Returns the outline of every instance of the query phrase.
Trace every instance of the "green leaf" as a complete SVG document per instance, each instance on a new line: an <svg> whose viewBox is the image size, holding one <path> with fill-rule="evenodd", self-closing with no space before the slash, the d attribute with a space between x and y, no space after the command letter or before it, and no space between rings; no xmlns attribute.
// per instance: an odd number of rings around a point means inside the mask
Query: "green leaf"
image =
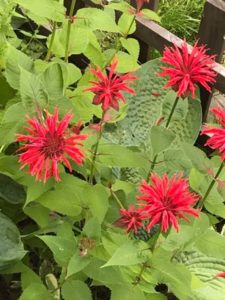
<svg viewBox="0 0 225 300"><path fill-rule="evenodd" d="M78 179L70 175L64 175L60 177L62 177L62 181L56 185L54 190L49 191L40 196L40 197L37 201L46 207L54 211L65 214L69 216L76 216L80 214L82 209L81 207L82 203L82 198L83 188L87 186L86 182Z"/></svg>
<svg viewBox="0 0 225 300"><path fill-rule="evenodd" d="M140 46L137 40L133 38L123 39L125 38L120 38L120 41L122 45L134 59L134 60L138 60L140 50Z"/></svg>
<svg viewBox="0 0 225 300"><path fill-rule="evenodd" d="M97 259L93 259L83 271L87 276L108 286L111 284L119 284L124 285L125 280L122 273L119 268L115 266L116 267L101 268L104 264L105 262L101 260Z"/></svg>
<svg viewBox="0 0 225 300"><path fill-rule="evenodd" d="M190 144L186 143L182 143L181 145L182 149L185 154L191 161L191 162L196 169L200 172L208 173L206 172L213 168L213 165L211 161L206 155L205 153L198 148Z"/></svg>
<svg viewBox="0 0 225 300"><path fill-rule="evenodd" d="M143 257L140 256L140 251L135 244L134 241L129 241L125 243L118 248L113 255L105 265L101 267L116 266L114 265L123 266L128 266L137 264L142 262L143 261Z"/></svg>
<svg viewBox="0 0 225 300"><path fill-rule="evenodd" d="M143 18L149 19L153 21L160 22L161 22L161 19L156 12L153 11L148 9L142 9L141 12L143 16Z"/></svg>
<svg viewBox="0 0 225 300"><path fill-rule="evenodd" d="M9 46L7 58L5 75L7 80L11 87L15 89L19 89L20 83L20 76L21 68L22 68L27 71L31 71L33 66L33 62L30 57L29 57L22 52L11 46Z"/></svg>
<svg viewBox="0 0 225 300"><path fill-rule="evenodd" d="M163 127L157 126L152 126L150 136L151 137L153 154L156 155L164 151L170 147L175 138L175 134L173 133L169 130Z"/></svg>
<svg viewBox="0 0 225 300"><path fill-rule="evenodd" d="M79 24L79 22L85 23L90 29L95 30L99 30L111 32L119 32L119 29L115 22L115 20L106 12L102 10L95 8L81 8L83 9L79 9L76 15L78 19L76 23Z"/></svg>
<svg viewBox="0 0 225 300"><path fill-rule="evenodd" d="M101 236L101 225L96 217L94 217L87 220L86 219L85 225L83 229L82 233L89 238L94 239L99 239Z"/></svg>
<svg viewBox="0 0 225 300"><path fill-rule="evenodd" d="M5 78L2 76L0 76L1 95L0 104L1 107L5 107L6 103L11 99L13 98L15 94L15 90L13 90L7 82Z"/></svg>
<svg viewBox="0 0 225 300"><path fill-rule="evenodd" d="M47 103L47 98L40 79L34 74L31 73L22 68L21 67L20 82L20 92L23 104L26 109L31 111L32 112L38 108L36 107L44 107Z"/></svg>
<svg viewBox="0 0 225 300"><path fill-rule="evenodd" d="M113 144L102 144L99 146L98 161L108 166L115 167L115 166L122 167L136 167L145 168L148 163L146 159L144 158L140 152L135 152L129 149L119 145Z"/></svg>
<svg viewBox="0 0 225 300"><path fill-rule="evenodd" d="M70 259L76 250L76 243L75 239L61 238L63 237L53 236L49 236L45 235L47 236L38 236L50 249L53 253L55 261L61 266L66 266L68 263Z"/></svg>
<svg viewBox="0 0 225 300"><path fill-rule="evenodd" d="M75 23L71 25L71 29L70 33L72 38L70 39L68 51L69 55L75 54L79 54L84 52L88 44L89 40L89 29L85 28L78 27L76 21ZM54 41L52 48L52 53L59 57L64 57L65 55L65 46L66 42L67 30L68 23L64 21L63 27L57 30L56 31ZM52 38L51 37L50 35L48 41Z"/></svg>
<svg viewBox="0 0 225 300"><path fill-rule="evenodd" d="M51 98L55 98L60 99L63 95L64 93L63 88L64 90L63 77L63 73L61 65L58 63L53 63L46 69L43 75L43 83L47 91L49 97Z"/></svg>
<svg viewBox="0 0 225 300"><path fill-rule="evenodd" d="M20 5L26 9L30 12L35 16L46 19L47 22L47 19L60 22L64 20L65 18L65 10L64 6L60 2L53 0L31 0L33 1L27 0L13 0L15 3ZM32 16L31 14L30 17Z"/></svg>
<svg viewBox="0 0 225 300"><path fill-rule="evenodd" d="M66 280L62 287L62 295L64 299L65 300L74 300L72 299L81 300L90 300L92 299L91 292L87 285L83 282L79 280L74 280L68 279L70 280Z"/></svg>
<svg viewBox="0 0 225 300"><path fill-rule="evenodd" d="M225 258L225 251L224 253L225 245L225 236L221 235L213 230L209 229L204 233L206 234L202 235L201 236L196 242L196 246L198 249L200 251L206 255L215 257L221 259Z"/></svg>
<svg viewBox="0 0 225 300"><path fill-rule="evenodd" d="M110 300L144 300L146 299L143 292L134 285L127 285L129 284L121 286L122 285L114 285L110 287L112 291Z"/></svg>
<svg viewBox="0 0 225 300"><path fill-rule="evenodd" d="M155 251L151 260L151 264L153 268L152 275L156 278L159 283L163 283L167 285L172 292L180 299L187 299L191 292L191 274L189 270L185 266L178 264L170 262L170 253L163 250L164 249L160 248Z"/></svg>
<svg viewBox="0 0 225 300"><path fill-rule="evenodd" d="M94 218L95 216L96 218L100 224L102 223L108 210L109 206L108 197L109 199L109 193L107 189L103 186L99 184L93 186L89 185L86 190L85 188L84 194L87 202L87 204Z"/></svg>
<svg viewBox="0 0 225 300"><path fill-rule="evenodd" d="M25 118L25 111L23 106L22 103L17 103L12 105L5 111L5 113L3 119L0 126L0 143L1 145L8 144L16 141L16 133L19 133L22 129L23 122Z"/></svg>
<svg viewBox="0 0 225 300"><path fill-rule="evenodd" d="M136 29L136 22L132 20L134 20L135 16L129 13L125 13L127 12L123 13L119 19L118 24L118 28L119 26L120 31L124 36L125 37L130 34L134 33Z"/></svg>
<svg viewBox="0 0 225 300"><path fill-rule="evenodd" d="M22 202L24 202L26 198L26 194L24 189L22 185L19 184L10 178L10 177L0 173L0 197L6 201L12 204L24 203Z"/></svg>
<svg viewBox="0 0 225 300"><path fill-rule="evenodd" d="M50 221L49 214L50 210L42 206L38 203L32 203L31 205L27 206L23 209L25 214L27 215L37 223L41 228L45 228L49 226Z"/></svg>
<svg viewBox="0 0 225 300"><path fill-rule="evenodd" d="M1 239L0 248L0 270L4 269L13 264L19 260L21 260L25 254L25 253L22 242L21 241L19 232L15 224L7 217L4 214L0 213L0 241Z"/></svg>
<svg viewBox="0 0 225 300"><path fill-rule="evenodd" d="M67 277L68 277L77 273L81 271L89 264L91 260L90 257L86 256L80 256L79 253L75 253L71 258L69 261L67 269Z"/></svg>
<svg viewBox="0 0 225 300"><path fill-rule="evenodd" d="M113 8L111 9L117 10L123 12L129 13L132 9L132 6L127 3L128 2L123 1L122 2L116 3L110 3L106 6L109 8Z"/></svg>
<svg viewBox="0 0 225 300"><path fill-rule="evenodd" d="M53 300L53 297L51 297L50 292L49 294L46 288L43 284L33 283L26 288L25 289L19 299L20 300L38 300L42 299L49 300Z"/></svg>
<svg viewBox="0 0 225 300"><path fill-rule="evenodd" d="M140 67L137 62L137 59L131 55L122 51L118 51L116 56L117 56L118 63L117 70L118 72L123 73L131 72L136 71Z"/></svg>

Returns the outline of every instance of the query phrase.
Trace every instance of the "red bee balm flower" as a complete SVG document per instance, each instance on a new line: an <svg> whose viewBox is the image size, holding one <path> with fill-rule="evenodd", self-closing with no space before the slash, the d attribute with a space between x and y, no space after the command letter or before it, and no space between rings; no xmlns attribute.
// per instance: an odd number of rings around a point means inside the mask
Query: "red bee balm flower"
<svg viewBox="0 0 225 300"><path fill-rule="evenodd" d="M70 120L71 122L72 115L67 113L61 121L58 120L58 109L57 108L52 116L48 114L43 123L39 122L36 118L28 118L27 121L30 126L24 128L30 133L26 135L22 134L17 134L17 141L26 143L18 150L23 152L19 156L19 161L22 165L22 168L29 165L29 172L32 176L36 176L37 180L45 182L51 177L53 176L56 181L60 181L58 170L58 163L61 162L72 172L72 168L68 158L72 159L77 165L82 165L84 157L84 153L78 146L82 145L79 141L85 140L87 136L73 133L68 127Z"/></svg>
<svg viewBox="0 0 225 300"><path fill-rule="evenodd" d="M94 85L84 91L90 91L96 94L93 100L93 104L102 104L103 111L107 110L111 107L115 109L115 110L119 110L119 106L118 101L126 102L124 97L121 91L124 91L128 93L134 94L136 92L132 88L128 87L129 82L138 79L130 73L123 75L117 75L115 72L118 63L115 59L110 68L108 75L103 74L100 68L97 67L97 69L90 68L90 72L96 76L98 80L89 81Z"/></svg>
<svg viewBox="0 0 225 300"><path fill-rule="evenodd" d="M223 128L209 125L205 125L202 130L200 134L205 134L210 136L210 137L204 145L208 146L213 149L218 151L221 155L222 162L225 158L225 110L220 107L216 107L218 108L214 108L210 111L215 115L217 122L221 124Z"/></svg>
<svg viewBox="0 0 225 300"><path fill-rule="evenodd" d="M140 187L140 191L142 195L136 198L147 203L143 204L143 213L145 213L146 217L150 218L150 221L147 227L148 232L156 223L161 223L161 231L167 232L171 224L178 232L179 227L177 220L179 218L189 221L185 214L189 214L195 216L193 217L198 217L199 215L198 211L190 207L190 206L195 204L198 199L196 195L191 193L188 188L187 180L183 178L179 175L174 175L170 180L166 173L161 179L158 175L154 174L151 177L151 186L145 182L142 183Z"/></svg>
<svg viewBox="0 0 225 300"><path fill-rule="evenodd" d="M145 2L148 3L149 3L149 0L136 0L137 10L138 11L140 11Z"/></svg>
<svg viewBox="0 0 225 300"><path fill-rule="evenodd" d="M212 69L214 62L214 56L206 55L206 48L203 46L197 46L196 42L189 55L187 42L183 42L180 50L175 44L174 47L166 47L163 54L162 61L170 65L172 67L162 67L163 71L159 76L168 76L169 78L168 82L165 87L172 87L176 91L178 96L185 97L191 94L193 99L195 96L196 84L201 84L204 88L210 92L212 88L208 85L215 82L215 78L216 74Z"/></svg>
<svg viewBox="0 0 225 300"><path fill-rule="evenodd" d="M121 209L120 212L121 217L116 223L117 226L125 227L127 228L127 232L130 232L132 229L136 234L138 230L138 229L143 227L142 221L144 218L144 217L141 212L141 210L131 205L127 210L125 209Z"/></svg>

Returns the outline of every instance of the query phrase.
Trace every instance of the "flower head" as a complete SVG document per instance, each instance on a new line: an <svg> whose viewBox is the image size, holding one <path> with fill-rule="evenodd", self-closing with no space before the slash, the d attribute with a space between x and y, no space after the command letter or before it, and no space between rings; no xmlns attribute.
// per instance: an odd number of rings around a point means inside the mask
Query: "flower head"
<svg viewBox="0 0 225 300"><path fill-rule="evenodd" d="M133 89L129 87L130 82L137 78L133 75L129 73L123 75L119 75L115 73L118 62L114 60L109 69L109 73L105 75L98 66L96 69L90 68L90 72L96 76L97 80L90 81L93 85L84 91L92 91L95 95L93 100L93 104L101 104L103 111L107 110L111 107L115 109L115 110L119 110L119 106L118 102L121 101L125 103L125 99L122 93L122 91L133 94L136 92Z"/></svg>
<svg viewBox="0 0 225 300"><path fill-rule="evenodd" d="M210 92L211 90L210 84L214 83L216 74L212 69L214 62L214 56L206 55L206 48L203 46L198 46L196 42L189 54L187 43L184 41L180 50L174 43L174 47L166 47L163 54L162 61L170 65L170 67L168 66L162 67L163 72L159 73L159 76L166 76L170 77L165 87L172 87L176 91L178 96L185 97L191 94L192 98L195 98L195 92L197 83L198 84L202 85L206 90Z"/></svg>
<svg viewBox="0 0 225 300"><path fill-rule="evenodd" d="M187 180L181 177L181 175L174 175L170 180L166 173L161 179L158 175L154 174L151 177L151 184L144 182L140 185L140 191L141 195L137 197L138 200L146 202L141 204L143 207L143 212L150 220L147 226L148 232L157 223L161 224L161 231L167 232L171 224L178 232L179 227L178 224L178 219L181 218L188 221L186 214L189 214L197 218L199 214L197 210L190 207L198 201L197 196L189 191Z"/></svg>
<svg viewBox="0 0 225 300"><path fill-rule="evenodd" d="M136 0L137 11L139 12L146 1L147 4L148 2L149 4L149 0Z"/></svg>
<svg viewBox="0 0 225 300"><path fill-rule="evenodd" d="M126 231L129 232L132 230L136 233L137 233L138 229L144 227L142 221L144 218L140 209L138 209L134 206L131 205L128 209L121 209L120 212L121 217L120 218L116 223L117 226L124 227L128 230Z"/></svg>
<svg viewBox="0 0 225 300"><path fill-rule="evenodd" d="M214 108L210 111L215 115L217 121L223 127L218 127L210 125L205 125L202 130L200 134L205 134L210 136L206 143L205 142L205 146L208 146L214 150L217 150L221 155L222 162L225 158L225 110L220 107L216 107L218 108Z"/></svg>
<svg viewBox="0 0 225 300"><path fill-rule="evenodd" d="M71 113L67 113L61 121L58 120L58 109L55 110L53 115L47 114L46 118L42 123L35 118L27 118L28 126L24 127L29 134L17 134L17 141L24 143L24 145L20 148L19 161L22 165L22 168L29 165L29 172L32 176L36 176L36 180L46 182L50 177L54 177L56 181L60 181L58 169L58 163L63 163L72 173L72 168L69 159L73 160L77 165L82 165L84 157L84 152L78 147L82 145L80 141L85 140L87 136L74 133L68 127L72 117Z"/></svg>

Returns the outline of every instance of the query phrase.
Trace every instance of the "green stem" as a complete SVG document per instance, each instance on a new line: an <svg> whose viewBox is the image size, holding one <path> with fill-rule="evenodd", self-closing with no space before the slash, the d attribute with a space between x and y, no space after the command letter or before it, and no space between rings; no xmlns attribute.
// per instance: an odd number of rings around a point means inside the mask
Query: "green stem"
<svg viewBox="0 0 225 300"><path fill-rule="evenodd" d="M110 191L112 196L116 201L119 207L123 209L124 207L119 199L115 193L116 192L111 191L113 190L111 188Z"/></svg>
<svg viewBox="0 0 225 300"><path fill-rule="evenodd" d="M75 10L76 0L72 0L71 7L70 5L69 18L67 28L66 40L65 53L65 61L68 62L69 50L70 37L71 27L73 20L72 22L71 17L73 16L74 8Z"/></svg>
<svg viewBox="0 0 225 300"><path fill-rule="evenodd" d="M100 122L100 128L99 133L97 139L97 143L96 141L95 148L93 154L91 165L90 172L89 183L93 184L93 178L95 166L96 159L99 145L102 135L103 127L103 123L104 115L105 113L103 112L101 121Z"/></svg>
<svg viewBox="0 0 225 300"><path fill-rule="evenodd" d="M50 41L48 50L47 54L45 58L46 61L50 61L49 60L51 56L52 48L55 37L56 30L57 26L55 25L57 25L55 21L53 24L53 27Z"/></svg>
<svg viewBox="0 0 225 300"><path fill-rule="evenodd" d="M128 36L131 29L136 19L136 15L134 15L132 19L128 29L124 36L124 38L128 38L126 37Z"/></svg>
<svg viewBox="0 0 225 300"><path fill-rule="evenodd" d="M171 110L167 121L165 127L168 128L170 123L176 107L179 99L179 96L177 96L175 100ZM151 172L153 171L156 164L157 159L158 155L159 154L156 154L153 159L150 170L148 174L147 180L148 182Z"/></svg>
<svg viewBox="0 0 225 300"><path fill-rule="evenodd" d="M211 191L215 184L216 180L219 176L222 170L223 170L224 164L223 162L222 162L215 176L211 182L205 194L199 203L198 202L197 208L202 208L204 205L204 203L209 195Z"/></svg>
<svg viewBox="0 0 225 300"><path fill-rule="evenodd" d="M147 260L146 262L145 262L142 264L141 269L139 273L136 277L133 283L134 286L135 284L135 286L139 284L141 280L141 278L145 270L145 269L149 267L148 262Z"/></svg>
<svg viewBox="0 0 225 300"><path fill-rule="evenodd" d="M151 173L153 170L155 166L158 155L155 155L152 162L151 163L151 167L147 176L146 181L149 182L150 177Z"/></svg>
<svg viewBox="0 0 225 300"><path fill-rule="evenodd" d="M177 96L175 100L172 108L170 112L170 115L169 116L165 127L168 128L173 115L179 99L179 96Z"/></svg>

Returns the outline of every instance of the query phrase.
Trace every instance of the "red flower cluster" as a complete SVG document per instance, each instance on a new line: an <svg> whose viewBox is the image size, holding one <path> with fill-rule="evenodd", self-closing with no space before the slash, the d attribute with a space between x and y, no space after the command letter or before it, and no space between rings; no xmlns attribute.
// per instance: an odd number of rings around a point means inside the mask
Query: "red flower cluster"
<svg viewBox="0 0 225 300"><path fill-rule="evenodd" d="M114 61L110 66L108 75L106 75L102 72L100 68L97 67L97 69L90 68L90 72L96 76L98 80L89 81L94 85L84 91L92 91L95 95L93 100L93 104L101 104L103 111L107 110L111 107L115 109L115 110L119 110L119 106L118 102L121 101L125 103L125 99L121 91L133 94L136 92L128 86L130 82L137 79L134 75L128 73L124 75L119 75L115 73L115 72L118 63L115 59Z"/></svg>
<svg viewBox="0 0 225 300"><path fill-rule="evenodd" d="M22 168L29 165L29 172L32 176L36 176L36 179L45 183L50 177L54 177L56 181L60 181L58 169L58 163L61 162L72 172L72 168L68 158L72 159L77 165L82 165L84 157L84 153L78 146L82 145L80 141L85 140L87 136L74 133L68 127L70 120L71 122L72 115L67 113L61 121L58 120L58 109L56 109L53 115L48 114L45 120L41 123L35 118L27 118L28 126L25 128L28 133L27 135L23 134L17 134L17 141L26 143L18 150L22 152L19 156L19 161L22 165Z"/></svg>
<svg viewBox="0 0 225 300"><path fill-rule="evenodd" d="M163 72L159 73L160 76L168 76L169 78L168 82L165 87L172 87L176 91L178 96L182 97L186 97L191 93L192 99L196 98L195 97L196 84L201 84L204 88L210 92L211 88L209 84L211 84L215 82L216 73L212 69L214 62L215 57L206 54L206 48L203 46L198 46L196 42L189 54L187 43L184 41L180 50L174 43L174 47L166 47L163 54L162 61L170 65L172 67L162 67Z"/></svg>
<svg viewBox="0 0 225 300"><path fill-rule="evenodd" d="M131 205L127 210L125 209L121 209L120 212L121 217L116 223L117 226L127 228L127 232L130 232L132 229L136 234L138 230L138 229L144 227L142 221L143 220L145 219L140 209L138 209L134 206Z"/></svg>
<svg viewBox="0 0 225 300"><path fill-rule="evenodd" d="M127 231L133 230L136 232L138 228L143 227L142 220L149 220L146 230L150 231L153 226L158 223L161 224L161 231L167 232L171 225L178 231L179 230L178 219L182 219L189 221L186 215L187 214L197 217L199 216L199 212L191 207L198 201L198 197L189 191L187 180L178 175L174 175L170 180L166 173L161 179L158 175L154 174L151 177L151 185L145 182L140 185L140 191L141 195L136 198L141 202L141 208L136 210L133 206L126 210L121 210L120 224L127 225Z"/></svg>
<svg viewBox="0 0 225 300"><path fill-rule="evenodd" d="M200 134L205 134L210 136L210 137L204 145L208 146L213 149L218 151L221 155L221 160L224 161L225 157L225 111L224 109L220 107L216 107L216 108L211 109L212 113L215 115L217 122L223 127L218 127L209 125L205 125L202 130Z"/></svg>

